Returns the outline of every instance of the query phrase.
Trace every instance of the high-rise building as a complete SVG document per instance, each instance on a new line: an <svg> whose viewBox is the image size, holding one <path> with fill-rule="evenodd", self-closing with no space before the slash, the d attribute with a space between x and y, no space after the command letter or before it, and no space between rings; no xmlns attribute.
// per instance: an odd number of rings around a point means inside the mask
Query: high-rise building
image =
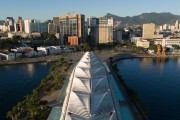
<svg viewBox="0 0 180 120"><path fill-rule="evenodd" d="M143 24L143 37L141 38L146 39L153 39L154 37L155 28L155 24L153 23L149 23L151 24Z"/></svg>
<svg viewBox="0 0 180 120"><path fill-rule="evenodd" d="M47 33L48 31L48 24L45 22L42 23L38 20L24 20L24 23L25 33L31 33L36 32L43 33Z"/></svg>
<svg viewBox="0 0 180 120"><path fill-rule="evenodd" d="M123 43L122 36L122 31L118 30L114 30L113 33L113 42L119 43Z"/></svg>
<svg viewBox="0 0 180 120"><path fill-rule="evenodd" d="M53 23L49 23L48 26L48 33L51 34L55 34L55 24Z"/></svg>
<svg viewBox="0 0 180 120"><path fill-rule="evenodd" d="M60 24L59 17L53 17L53 22L55 26L55 33L60 33Z"/></svg>
<svg viewBox="0 0 180 120"><path fill-rule="evenodd" d="M40 20L33 19L32 18L31 23L40 23Z"/></svg>
<svg viewBox="0 0 180 120"><path fill-rule="evenodd" d="M94 17L90 17L88 18L87 19L87 23L89 27L96 26L97 24L97 19L99 18Z"/></svg>
<svg viewBox="0 0 180 120"><path fill-rule="evenodd" d="M21 20L20 20L16 23L14 23L14 26L15 32L23 32L24 26L24 22Z"/></svg>
<svg viewBox="0 0 180 120"><path fill-rule="evenodd" d="M60 24L59 21L59 17L53 17L53 23L56 24Z"/></svg>
<svg viewBox="0 0 180 120"><path fill-rule="evenodd" d="M43 33L47 33L48 31L48 24L46 22L42 22L42 23L38 21L33 21L30 23L30 27L31 33L36 32Z"/></svg>
<svg viewBox="0 0 180 120"><path fill-rule="evenodd" d="M23 19L22 21L22 17L18 16L17 19L16 23L14 23L14 26L15 32L23 32L24 24Z"/></svg>
<svg viewBox="0 0 180 120"><path fill-rule="evenodd" d="M51 20L46 20L45 22L48 24L54 22Z"/></svg>
<svg viewBox="0 0 180 120"><path fill-rule="evenodd" d="M6 20L6 24L8 27L8 31L14 31L14 21L13 17L7 17Z"/></svg>
<svg viewBox="0 0 180 120"><path fill-rule="evenodd" d="M106 43L113 42L113 19L112 18L110 19L103 17L101 17L99 18L97 24L98 22L98 30L95 32L99 35L97 37L96 35L96 39L98 43Z"/></svg>
<svg viewBox="0 0 180 120"><path fill-rule="evenodd" d="M20 31L20 27L18 23L14 23L14 28L15 32L19 32Z"/></svg>
<svg viewBox="0 0 180 120"><path fill-rule="evenodd" d="M17 17L17 22L22 21L22 17L20 16Z"/></svg>
<svg viewBox="0 0 180 120"><path fill-rule="evenodd" d="M168 29L168 25L166 24L163 25L163 30L167 30Z"/></svg>
<svg viewBox="0 0 180 120"><path fill-rule="evenodd" d="M7 17L6 20L6 24L8 25L12 25L13 26L14 25L14 21L13 17Z"/></svg>
<svg viewBox="0 0 180 120"><path fill-rule="evenodd" d="M88 42L93 43L97 42L96 41L95 39L96 37L96 29L97 31L96 27L97 29L97 23L98 19L97 21L98 18L94 17L90 17L88 18L87 19L87 26L88 26L87 30L87 34L89 39L88 38Z"/></svg>
<svg viewBox="0 0 180 120"><path fill-rule="evenodd" d="M24 31L24 22L21 20L19 20L19 31L22 32Z"/></svg>
<svg viewBox="0 0 180 120"><path fill-rule="evenodd" d="M93 17L94 18L88 18L88 23L90 30L90 31L89 35L95 38L95 42L98 43L106 43L113 42L113 18L109 18L111 19L105 17L101 17L97 18Z"/></svg>
<svg viewBox="0 0 180 120"><path fill-rule="evenodd" d="M24 29L25 33L31 33L30 24L31 24L31 20L24 20Z"/></svg>
<svg viewBox="0 0 180 120"><path fill-rule="evenodd" d="M68 42L68 36L74 36L78 37L79 41L78 43L82 43L83 40L85 36L85 16L81 14L67 14L63 16L61 16L59 17L60 25L60 32L64 37L64 42Z"/></svg>
<svg viewBox="0 0 180 120"><path fill-rule="evenodd" d="M175 29L179 29L179 24L178 20L176 20L175 27Z"/></svg>

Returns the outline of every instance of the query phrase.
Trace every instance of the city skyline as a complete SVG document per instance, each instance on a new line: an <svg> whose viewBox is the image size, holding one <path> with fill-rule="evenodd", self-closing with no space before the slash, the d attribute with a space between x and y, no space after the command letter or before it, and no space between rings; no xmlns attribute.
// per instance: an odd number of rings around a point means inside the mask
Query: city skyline
<svg viewBox="0 0 180 120"><path fill-rule="evenodd" d="M11 4L7 1L2 1L0 11L1 11L0 20L4 20L7 17L12 17L16 19L17 16L22 16L24 20L25 19L36 19L44 21L48 19L52 19L55 16L61 16L67 13L80 13L86 15L86 18L91 16L95 16L96 17L106 15L107 13L111 13L122 17L129 16L133 16L148 12L155 12L159 13L162 12L169 12L173 14L180 15L180 9L179 7L180 1L176 0L172 1L169 1L165 0L165 2L157 1L153 0L149 1L140 0L136 1L131 0L123 1L116 0L110 1L106 0L100 1L91 0L91 1L84 0L84 1L79 0L73 1L64 0L58 1L59 0L49 1L37 1L33 0L24 2L23 0L19 0L18 2L12 1L11 0Z"/></svg>

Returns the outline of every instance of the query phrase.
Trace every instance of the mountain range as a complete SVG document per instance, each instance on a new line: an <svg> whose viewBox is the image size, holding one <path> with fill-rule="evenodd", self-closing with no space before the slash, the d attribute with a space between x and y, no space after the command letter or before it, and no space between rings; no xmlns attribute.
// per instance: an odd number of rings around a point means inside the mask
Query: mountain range
<svg viewBox="0 0 180 120"><path fill-rule="evenodd" d="M154 12L150 13L145 13L135 16L129 17L131 16L122 17L115 15L114 15L110 13L106 13L108 14L104 16L110 18L112 17L114 20L115 24L120 25L135 25L133 24L138 25L136 24L140 25L144 24L145 23L155 23L156 25L171 24L175 24L175 21L178 20L180 21L180 15L175 15L171 13L167 12L161 13L157 13Z"/></svg>

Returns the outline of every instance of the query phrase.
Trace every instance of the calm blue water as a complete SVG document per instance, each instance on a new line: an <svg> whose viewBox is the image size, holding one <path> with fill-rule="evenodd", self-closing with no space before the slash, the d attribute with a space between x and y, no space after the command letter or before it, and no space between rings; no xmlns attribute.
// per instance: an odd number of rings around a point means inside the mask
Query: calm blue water
<svg viewBox="0 0 180 120"><path fill-rule="evenodd" d="M144 58L142 59L132 59L122 60L118 62L119 73L123 78L128 86L134 90L139 96L142 101L148 110L150 114L149 116L149 120L180 120L180 58L178 59L164 59L148 58Z"/></svg>
<svg viewBox="0 0 180 120"><path fill-rule="evenodd" d="M11 108L19 102L23 100L25 96L31 93L33 89L37 87L40 83L41 80L46 77L46 76L49 72L49 67L50 69L51 64L45 63L36 63L34 64L24 64L14 65L0 66L0 120L5 120L5 113L10 110L11 110Z"/></svg>

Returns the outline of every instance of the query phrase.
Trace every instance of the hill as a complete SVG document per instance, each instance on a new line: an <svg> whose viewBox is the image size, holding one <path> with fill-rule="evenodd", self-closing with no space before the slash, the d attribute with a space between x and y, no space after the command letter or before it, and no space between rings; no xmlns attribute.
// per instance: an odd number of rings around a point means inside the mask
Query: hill
<svg viewBox="0 0 180 120"><path fill-rule="evenodd" d="M155 23L156 25L171 24L175 24L175 21L178 20L180 21L180 17L179 15L175 15L171 13L157 13L154 12L150 13L144 13L140 15L130 17L130 16L125 17L121 17L116 15L110 14L112 13L107 13L107 15L104 15L109 18L112 17L113 17L113 18L115 22L118 21L120 21L117 23L120 23L122 25L128 25L139 24L141 25L145 23Z"/></svg>

